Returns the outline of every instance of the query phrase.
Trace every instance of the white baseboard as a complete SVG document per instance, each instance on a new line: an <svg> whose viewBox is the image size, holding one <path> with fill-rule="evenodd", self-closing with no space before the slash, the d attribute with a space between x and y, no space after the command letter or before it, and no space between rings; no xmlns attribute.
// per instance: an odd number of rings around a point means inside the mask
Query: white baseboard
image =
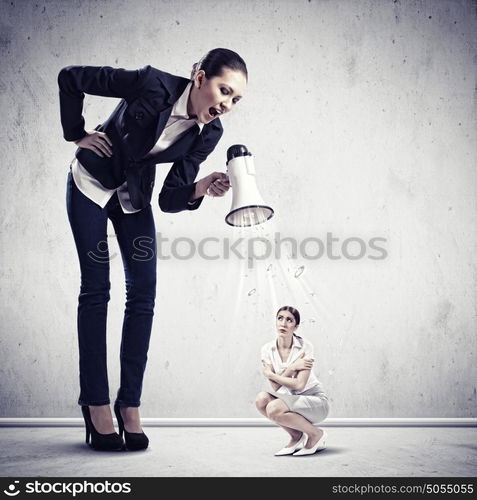
<svg viewBox="0 0 477 500"><path fill-rule="evenodd" d="M477 427L477 418L330 418L318 425L325 427ZM146 427L258 427L272 426L276 425L264 418L142 418L142 424ZM0 418L0 427L75 427L84 425L82 418Z"/></svg>

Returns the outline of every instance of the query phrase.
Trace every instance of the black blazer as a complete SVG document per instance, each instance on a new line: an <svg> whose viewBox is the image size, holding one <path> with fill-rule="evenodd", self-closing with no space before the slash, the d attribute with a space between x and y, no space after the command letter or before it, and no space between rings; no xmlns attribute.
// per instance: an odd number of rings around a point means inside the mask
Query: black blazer
<svg viewBox="0 0 477 500"><path fill-rule="evenodd" d="M82 113L84 93L122 99L109 118L95 129L106 133L112 142L113 156L102 158L89 149L77 148L76 156L85 169L108 189L118 188L126 179L132 205L136 208L144 208L150 203L155 177L155 164L173 162L159 195L159 207L166 212L177 212L187 209L192 210L198 208L203 198L192 204L188 203L195 190L195 181L200 165L214 149L224 131L218 118L204 125L201 134L197 125L192 127L167 149L149 158L145 158L160 137L171 113L174 104L184 91L189 81L185 78L172 75L149 66L136 70L115 69L110 67L69 66L62 69L58 75L61 121L64 137L68 141L77 141L86 135Z"/></svg>

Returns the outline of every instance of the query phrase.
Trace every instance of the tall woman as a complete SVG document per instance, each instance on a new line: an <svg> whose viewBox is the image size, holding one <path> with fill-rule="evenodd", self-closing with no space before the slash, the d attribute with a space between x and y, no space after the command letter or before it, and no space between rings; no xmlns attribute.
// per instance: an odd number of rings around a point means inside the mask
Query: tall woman
<svg viewBox="0 0 477 500"><path fill-rule="evenodd" d="M195 65L190 80L149 66L134 71L110 67L70 66L63 68L58 75L61 121L65 140L75 143L78 147L67 178L67 211L79 258L81 277L77 322L79 346L80 392L79 399L86 425L86 440L96 449L110 450L123 448L123 433L127 449L145 449L149 442L141 427L139 409L154 309L156 284L156 233L150 202L153 190L156 163L173 163L159 194L159 207L166 212L197 210L205 195L222 196L230 189L226 175L217 171L195 182L200 165L214 149L223 132L220 117L232 110L244 94L248 77L245 62L238 54L228 49L219 48L210 51ZM111 410L106 361L106 331L107 309L110 293L107 219L112 222L120 249L126 278L126 300L120 354L121 376L114 407L119 426L119 435L114 430ZM84 93L121 99L111 116L93 130L86 131L82 112Z"/></svg>
<svg viewBox="0 0 477 500"><path fill-rule="evenodd" d="M261 357L263 368L263 374L271 385L271 390L267 392L261 392L257 395L256 402L257 409L264 415L284 429L290 436L289 442L281 449L275 453L276 456L292 454L296 456L313 454L326 447L327 433L314 425L324 420L329 412L329 406L328 399L320 383L312 370L314 361L312 344L296 334L300 321L300 315L297 309L290 306L284 306L278 310L276 317L277 338L263 345L261 351Z"/></svg>

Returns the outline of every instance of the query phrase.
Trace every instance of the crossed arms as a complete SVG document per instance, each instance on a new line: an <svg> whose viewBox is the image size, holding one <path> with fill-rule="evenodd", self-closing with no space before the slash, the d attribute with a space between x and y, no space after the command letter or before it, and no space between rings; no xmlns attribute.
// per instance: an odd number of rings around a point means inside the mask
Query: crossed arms
<svg viewBox="0 0 477 500"><path fill-rule="evenodd" d="M305 353L303 353L280 375L275 373L272 365L262 360L262 364L263 368L262 373L269 381L274 391L278 390L282 386L301 392L305 387L310 375L310 372L313 366L313 360L309 359L304 359Z"/></svg>

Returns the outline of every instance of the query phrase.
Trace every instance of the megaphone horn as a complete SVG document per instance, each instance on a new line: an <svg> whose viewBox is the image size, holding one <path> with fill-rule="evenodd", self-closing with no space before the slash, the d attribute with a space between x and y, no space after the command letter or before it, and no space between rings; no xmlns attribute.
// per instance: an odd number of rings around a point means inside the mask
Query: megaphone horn
<svg viewBox="0 0 477 500"><path fill-rule="evenodd" d="M274 211L270 206L266 205L259 193L255 179L256 176L253 156L244 145L239 144L228 147L227 154L227 171L233 194L232 205L230 211L225 218L227 224L240 227L256 225L265 222L273 216Z"/></svg>

